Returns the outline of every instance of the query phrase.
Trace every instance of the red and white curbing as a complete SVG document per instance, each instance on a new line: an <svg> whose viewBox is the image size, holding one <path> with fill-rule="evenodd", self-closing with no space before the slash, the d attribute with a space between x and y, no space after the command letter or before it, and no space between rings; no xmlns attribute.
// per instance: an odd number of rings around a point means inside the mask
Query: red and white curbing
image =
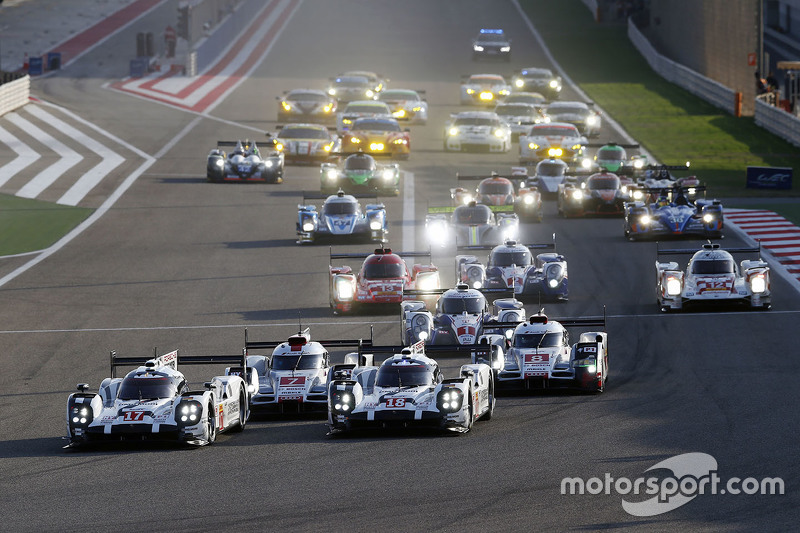
<svg viewBox="0 0 800 533"><path fill-rule="evenodd" d="M760 242L762 249L778 263L777 271L783 271L795 287L800 289L800 227L774 212L767 210L735 209L725 209L726 225L754 242Z"/></svg>

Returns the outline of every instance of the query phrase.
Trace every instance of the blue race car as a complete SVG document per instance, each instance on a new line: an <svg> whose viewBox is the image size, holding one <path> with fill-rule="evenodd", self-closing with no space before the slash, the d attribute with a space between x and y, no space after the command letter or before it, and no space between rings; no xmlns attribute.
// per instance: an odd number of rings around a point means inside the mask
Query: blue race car
<svg viewBox="0 0 800 533"><path fill-rule="evenodd" d="M388 234L385 206L377 200L376 195L351 195L339 190L337 194L329 195L303 191L303 204L298 205L297 244L312 243L320 240L335 241L358 240L366 242L386 243ZM308 199L325 199L321 209L317 210L316 206L305 204ZM363 209L356 198L373 198L375 203L367 204Z"/></svg>
<svg viewBox="0 0 800 533"><path fill-rule="evenodd" d="M624 227L625 237L631 240L659 237L671 237L692 236L706 238L721 238L724 224L723 209L720 201L697 198L697 193L705 191L705 185L694 186L676 185L670 189L644 189L645 199L654 194L658 195L656 202L638 201L626 203L624 207L625 222Z"/></svg>

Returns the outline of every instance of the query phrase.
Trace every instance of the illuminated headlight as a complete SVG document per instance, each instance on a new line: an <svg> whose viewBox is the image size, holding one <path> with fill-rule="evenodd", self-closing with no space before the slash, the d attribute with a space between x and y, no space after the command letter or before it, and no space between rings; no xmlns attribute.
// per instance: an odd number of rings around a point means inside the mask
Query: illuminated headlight
<svg viewBox="0 0 800 533"><path fill-rule="evenodd" d="M420 273L417 275L416 288L418 290L433 290L439 288L438 277L438 272L427 272L425 273Z"/></svg>
<svg viewBox="0 0 800 533"><path fill-rule="evenodd" d="M588 169L591 168L592 164L592 160L588 159L583 159L581 163L581 165L584 169Z"/></svg>
<svg viewBox="0 0 800 533"><path fill-rule="evenodd" d="M394 144L397 145L406 145L408 141L404 138L398 138L391 142Z"/></svg>
<svg viewBox="0 0 800 533"><path fill-rule="evenodd" d="M645 214L640 217L639 222L643 225L649 225L652 221L652 219L650 215Z"/></svg>
<svg viewBox="0 0 800 533"><path fill-rule="evenodd" d="M332 142L331 144L323 145L323 149L325 152L329 152L332 150L333 146Z"/></svg>
<svg viewBox="0 0 800 533"><path fill-rule="evenodd" d="M507 131L501 128L498 128L494 133L496 137L501 138L505 136L506 132Z"/></svg>
<svg viewBox="0 0 800 533"><path fill-rule="evenodd" d="M529 195L525 195L523 201L526 205L530 205L534 203L534 199L533 195L527 194Z"/></svg>
<svg viewBox="0 0 800 533"><path fill-rule="evenodd" d="M93 418L92 411L88 405L83 404L79 405L74 405L71 410L71 421L73 425L86 425L91 422Z"/></svg>
<svg viewBox="0 0 800 533"><path fill-rule="evenodd" d="M221 159L217 159L214 164L218 167L223 169L224 165L224 161Z"/></svg>
<svg viewBox="0 0 800 533"><path fill-rule="evenodd" d="M329 95L334 96L336 93L336 89L332 88L331 88L327 91Z"/></svg>
<svg viewBox="0 0 800 533"><path fill-rule="evenodd" d="M587 372L592 374L596 373L597 369L596 365L589 365L585 368L587 368Z"/></svg>
<svg viewBox="0 0 800 533"><path fill-rule="evenodd" d="M366 97L371 98L375 95L374 91L370 89L367 89L364 94L365 94Z"/></svg>
<svg viewBox="0 0 800 533"><path fill-rule="evenodd" d="M464 205L468 205L469 203L473 201L473 199L472 195L468 194L464 194L462 198L462 202Z"/></svg>
<svg viewBox="0 0 800 533"><path fill-rule="evenodd" d="M273 161L271 160L266 160L264 163L267 168L271 168L273 165Z"/></svg>
<svg viewBox="0 0 800 533"><path fill-rule="evenodd" d="M556 288L557 287L559 282L558 281L557 279L551 279L548 281L548 285L552 288Z"/></svg>
<svg viewBox="0 0 800 533"><path fill-rule="evenodd" d="M475 90L471 88L467 88L466 90L467 94L469 94L471 95L475 93Z"/></svg>
<svg viewBox="0 0 800 533"><path fill-rule="evenodd" d="M357 137L350 137L350 142L354 144L358 144L361 143L361 139Z"/></svg>
<svg viewBox="0 0 800 533"><path fill-rule="evenodd" d="M666 291L667 295L672 296L677 296L681 294L681 284L680 280L674 277L668 277L666 285Z"/></svg>
<svg viewBox="0 0 800 533"><path fill-rule="evenodd" d="M501 53L502 52L510 52L511 48L510 46L504 46L500 48Z"/></svg>
<svg viewBox="0 0 800 533"><path fill-rule="evenodd" d="M420 333L419 331L418 338L419 340L424 341L428 339L428 332L426 331L421 331Z"/></svg>
<svg viewBox="0 0 800 533"><path fill-rule="evenodd" d="M639 200L643 199L644 195L642 191L640 190L635 190L632 195L635 200Z"/></svg>
<svg viewBox="0 0 800 533"><path fill-rule="evenodd" d="M302 227L304 232L310 232L314 230L314 226L313 222L309 221L305 221Z"/></svg>
<svg viewBox="0 0 800 533"><path fill-rule="evenodd" d="M764 274L759 274L750 279L752 280L750 282L752 292L755 294L765 293L766 289L766 280Z"/></svg>
<svg viewBox="0 0 800 533"><path fill-rule="evenodd" d="M448 134L451 136L456 136L460 133L459 132L458 128L454 127L452 127L448 130Z"/></svg>
<svg viewBox="0 0 800 533"><path fill-rule="evenodd" d="M293 108L292 107L288 102L284 101L282 101L281 104L284 110L289 111Z"/></svg>
<svg viewBox="0 0 800 533"><path fill-rule="evenodd" d="M551 157L559 157L563 155L563 150L560 148L550 148L548 151L548 155Z"/></svg>
<svg viewBox="0 0 800 533"><path fill-rule="evenodd" d="M688 195L693 196L696 194L696 188L692 187L690 188L688 188L687 191Z"/></svg>
<svg viewBox="0 0 800 533"><path fill-rule="evenodd" d="M384 169L382 173L382 177L384 181L389 181L394 179L395 175L394 171L390 169Z"/></svg>
<svg viewBox="0 0 800 533"><path fill-rule="evenodd" d="M334 410L338 411L343 412L351 411L354 406L354 398L351 393L347 392L336 391L332 396L331 401L331 406Z"/></svg>
<svg viewBox="0 0 800 533"><path fill-rule="evenodd" d="M328 104L323 107L323 111L326 113L328 113L332 111L332 107L334 107L330 104Z"/></svg>
<svg viewBox="0 0 800 533"><path fill-rule="evenodd" d="M201 404L195 401L182 401L176 410L176 421L179 425L186 426L193 426L199 423L201 419L203 410Z"/></svg>
<svg viewBox="0 0 800 533"><path fill-rule="evenodd" d="M624 194L628 194L628 186L626 185L621 187L621 192Z"/></svg>
<svg viewBox="0 0 800 533"><path fill-rule="evenodd" d="M507 89L502 89L497 92L501 95L506 96L510 94L510 91Z"/></svg>
<svg viewBox="0 0 800 533"><path fill-rule="evenodd" d="M472 284L472 288L475 289L481 289L482 287L483 286L481 281L474 281Z"/></svg>
<svg viewBox="0 0 800 533"><path fill-rule="evenodd" d="M513 336L514 330L512 329L507 329L505 332L505 336L507 339L511 339Z"/></svg>
<svg viewBox="0 0 800 533"><path fill-rule="evenodd" d="M549 84L550 88L556 89L558 86L559 85L557 80L551 80Z"/></svg>
<svg viewBox="0 0 800 533"><path fill-rule="evenodd" d="M580 144L576 144L572 146L572 150L575 151L579 150L583 147Z"/></svg>
<svg viewBox="0 0 800 533"><path fill-rule="evenodd" d="M714 216L711 214L707 213L703 215L703 220L706 224L710 223L714 220Z"/></svg>
<svg viewBox="0 0 800 533"><path fill-rule="evenodd" d="M556 288L561 282L563 278L564 274L564 269L561 264L557 263L552 263L546 266L545 276L547 283L550 288Z"/></svg>
<svg viewBox="0 0 800 533"><path fill-rule="evenodd" d="M597 124L598 122L598 118L595 116L588 116L586 120L586 124L592 126Z"/></svg>
<svg viewBox="0 0 800 533"><path fill-rule="evenodd" d="M584 196L583 192L580 190L574 190L572 194L572 198L576 200L582 200Z"/></svg>
<svg viewBox="0 0 800 533"><path fill-rule="evenodd" d="M283 151L284 147L285 146L281 143L277 143L275 146L276 150L279 151Z"/></svg>
<svg viewBox="0 0 800 533"><path fill-rule="evenodd" d="M418 112L422 110L422 107L420 106L415 106L413 109L414 112Z"/></svg>
<svg viewBox="0 0 800 533"><path fill-rule="evenodd" d="M354 289L352 283L349 279L337 278L336 283L336 292L337 298L341 301L352 300L354 293Z"/></svg>
<svg viewBox="0 0 800 533"><path fill-rule="evenodd" d="M334 181L338 178L338 174L337 170L333 169L330 169L326 171L326 178L330 181Z"/></svg>
<svg viewBox="0 0 800 533"><path fill-rule="evenodd" d="M447 412L455 412L461 409L463 401L463 395L460 390L452 388L441 390L437 398L437 407L441 410Z"/></svg>
<svg viewBox="0 0 800 533"><path fill-rule="evenodd" d="M393 116L396 118L404 118L406 114L405 110L401 109L394 112L393 111Z"/></svg>
<svg viewBox="0 0 800 533"><path fill-rule="evenodd" d="M491 100L495 97L494 96L492 92L485 91L480 93L479 98L482 100L487 101Z"/></svg>
<svg viewBox="0 0 800 533"><path fill-rule="evenodd" d="M370 150L373 151L380 151L384 150L385 146L383 143L376 142L370 144ZM385 177L385 172L384 175Z"/></svg>
<svg viewBox="0 0 800 533"><path fill-rule="evenodd" d="M535 150L539 149L539 145L533 142L532 142L528 144L529 149L534 150Z"/></svg>
<svg viewBox="0 0 800 533"><path fill-rule="evenodd" d="M375 231L383 229L382 228L382 222L379 220L374 220L370 221L370 229Z"/></svg>
<svg viewBox="0 0 800 533"><path fill-rule="evenodd" d="M641 159L635 159L633 163L634 168L638 169L642 169L644 166L644 161Z"/></svg>
<svg viewBox="0 0 800 533"><path fill-rule="evenodd" d="M514 85L518 88L520 88L524 87L525 83L523 79L517 79L514 81Z"/></svg>
<svg viewBox="0 0 800 533"><path fill-rule="evenodd" d="M346 124L348 125L353 123L352 119L344 118L343 118L342 122L344 123L342 124Z"/></svg>
<svg viewBox="0 0 800 533"><path fill-rule="evenodd" d="M479 45L474 45L473 49L477 52L481 52L484 51L484 47Z"/></svg>

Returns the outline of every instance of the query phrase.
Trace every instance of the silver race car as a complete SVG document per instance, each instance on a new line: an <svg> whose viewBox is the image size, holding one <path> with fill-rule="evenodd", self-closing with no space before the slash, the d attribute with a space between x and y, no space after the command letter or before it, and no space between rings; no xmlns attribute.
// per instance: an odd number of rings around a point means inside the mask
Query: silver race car
<svg viewBox="0 0 800 533"><path fill-rule="evenodd" d="M489 206L471 201L466 204L459 205L454 207L429 207L425 222L426 234L430 244L442 247L454 244L458 246L492 244L498 244L503 242L507 239L516 239L519 231L519 216L514 212L514 205Z"/></svg>
<svg viewBox="0 0 800 533"><path fill-rule="evenodd" d="M313 89L297 89L285 92L282 96L277 97L278 101L277 122L314 122L333 123L336 117L337 100L324 91Z"/></svg>
<svg viewBox="0 0 800 533"><path fill-rule="evenodd" d="M322 240L338 242L352 240L359 240L367 242L386 243L388 234L386 212L384 204L378 202L376 195L361 195L345 194L341 189L338 193L331 195L303 191L303 204L298 205L297 244L317 242ZM315 205L306 204L308 199L325 199L319 211ZM372 198L375 203L367 204L363 210L357 198Z"/></svg>

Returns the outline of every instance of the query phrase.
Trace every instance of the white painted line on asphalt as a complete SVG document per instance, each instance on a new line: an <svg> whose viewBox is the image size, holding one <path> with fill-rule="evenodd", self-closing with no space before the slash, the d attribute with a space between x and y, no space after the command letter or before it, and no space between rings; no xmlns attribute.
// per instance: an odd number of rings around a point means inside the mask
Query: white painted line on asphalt
<svg viewBox="0 0 800 533"><path fill-rule="evenodd" d="M19 172L39 159L41 155L8 131L0 127L0 142L6 145L17 154L17 157L8 163L0 167L0 186L4 185L8 181Z"/></svg>
<svg viewBox="0 0 800 533"><path fill-rule="evenodd" d="M35 105L29 105L26 110L39 119L57 128L74 140L99 155L103 159L100 163L82 175L66 192L57 202L59 204L75 206L107 175L124 161L124 158L79 130L41 108Z"/></svg>
<svg viewBox="0 0 800 533"><path fill-rule="evenodd" d="M54 151L60 156L59 160L42 171L17 191L16 196L27 198L35 198L66 172L81 161L84 157L79 154L44 131L16 113L6 115L9 121Z"/></svg>
<svg viewBox="0 0 800 533"><path fill-rule="evenodd" d="M414 173L408 171L404 171L403 180L403 194L402 227L403 236L402 239L402 250L411 251L415 248L416 225L415 220L415 182Z"/></svg>

